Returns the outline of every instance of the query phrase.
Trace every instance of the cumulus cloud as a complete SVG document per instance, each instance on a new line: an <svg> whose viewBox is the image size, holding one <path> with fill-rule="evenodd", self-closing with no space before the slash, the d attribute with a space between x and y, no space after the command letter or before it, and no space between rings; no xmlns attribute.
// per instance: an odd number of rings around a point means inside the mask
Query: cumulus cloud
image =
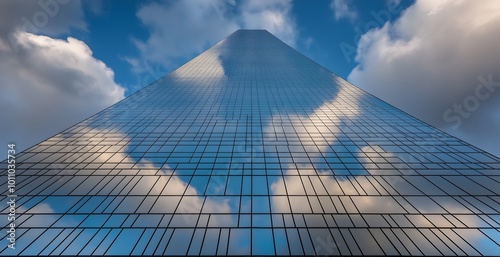
<svg viewBox="0 0 500 257"><path fill-rule="evenodd" d="M261 0L259 1L245 1L240 7L241 16L238 18L238 22L242 28L253 29L265 29L286 43L292 46L295 46L297 38L297 31L294 19L293 19L291 14L292 4L290 0Z"/></svg>
<svg viewBox="0 0 500 257"><path fill-rule="evenodd" d="M237 24L233 21L229 20L225 20L226 8L231 8L231 3L208 1L177 1L173 2L166 1L162 2L153 2L140 8L137 14L140 21L149 29L150 33L149 38L145 41L133 40L141 52L143 59L153 63L159 63L167 67L171 66L179 59L190 55L193 53L200 52L219 41L238 28ZM138 62L134 67L142 66L142 63Z"/></svg>
<svg viewBox="0 0 500 257"><path fill-rule="evenodd" d="M124 89L115 83L113 71L102 62L94 58L91 51L85 43L71 37L66 40L54 39L46 36L36 35L24 32L19 32L15 34L14 40L18 47L18 53L15 53L5 46L0 47L0 76L2 80L2 91L0 103L4 124L0 129L2 137L2 143L16 142L19 150L41 140L122 99L124 94Z"/></svg>
<svg viewBox="0 0 500 257"><path fill-rule="evenodd" d="M330 5L330 8L333 10L336 21L341 19L344 18L351 20L355 20L353 19L357 18L357 14L356 10L352 7L349 0L333 0Z"/></svg>
<svg viewBox="0 0 500 257"><path fill-rule="evenodd" d="M86 25L82 18L83 12L79 1L49 0L45 1L1 1L0 6L0 73L1 82L0 107L2 111L0 115L3 126L0 127L0 144L16 143L18 151L24 149L64 129L123 98L125 90L115 83L113 71L102 62L94 58L90 49L84 42L70 37L64 40L33 33L54 34L69 33L72 28L85 29Z"/></svg>
<svg viewBox="0 0 500 257"><path fill-rule="evenodd" d="M404 12L399 19L392 23L387 23L381 28L370 30L362 36L358 44L356 60L359 64L353 69L348 78L353 83L409 113L429 123L495 154L500 155L498 131L500 131L500 74L498 68L500 64L500 55L498 27L500 23L500 2L494 0L481 2L444 0L440 1L418 1Z"/></svg>
<svg viewBox="0 0 500 257"><path fill-rule="evenodd" d="M256 1L213 0L209 1L165 1L153 2L143 6L138 10L137 15L139 19L151 33L145 41L134 39L135 44L141 52L141 56L137 58L126 58L137 73L146 72L156 74L158 69L155 65L161 65L168 69L173 69L175 64L184 59L201 52L224 38L239 28L258 29L266 29L285 42L293 46L297 38L295 23L290 14L292 5L290 0Z"/></svg>

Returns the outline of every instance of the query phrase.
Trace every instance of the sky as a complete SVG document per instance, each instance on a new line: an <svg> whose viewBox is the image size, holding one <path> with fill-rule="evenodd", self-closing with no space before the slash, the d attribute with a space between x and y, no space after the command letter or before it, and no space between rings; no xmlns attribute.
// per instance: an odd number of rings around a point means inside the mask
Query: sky
<svg viewBox="0 0 500 257"><path fill-rule="evenodd" d="M226 0L188 1L52 0L25 1L5 0L0 2L0 117L0 146L15 142L19 151L42 141L111 105L167 74L226 37L238 29L266 29L300 52L351 83L408 113L444 131L500 157L500 35L500 1L418 0L329 0L307 1L273 0L244 1Z"/></svg>

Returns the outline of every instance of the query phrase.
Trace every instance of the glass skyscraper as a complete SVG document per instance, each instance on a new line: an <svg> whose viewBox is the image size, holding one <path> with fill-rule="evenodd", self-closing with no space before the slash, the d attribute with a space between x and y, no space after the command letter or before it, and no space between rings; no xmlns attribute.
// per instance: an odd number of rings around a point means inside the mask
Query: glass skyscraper
<svg viewBox="0 0 500 257"><path fill-rule="evenodd" d="M116 104L17 155L16 192L16 249L9 248L8 191L6 160L2 167L3 236L0 255L343 255L500 255L500 159L428 125L348 83L263 30L239 30L173 72Z"/></svg>

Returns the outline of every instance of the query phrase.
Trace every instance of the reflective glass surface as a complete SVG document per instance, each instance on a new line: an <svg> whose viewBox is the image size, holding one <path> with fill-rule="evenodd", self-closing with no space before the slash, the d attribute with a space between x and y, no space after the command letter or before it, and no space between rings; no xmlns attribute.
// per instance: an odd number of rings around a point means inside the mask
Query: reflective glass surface
<svg viewBox="0 0 500 257"><path fill-rule="evenodd" d="M347 255L500 255L500 160L495 157L426 124L355 87L291 48L266 31L241 29L158 81L97 114L30 148L17 156L18 231L15 251L7 248L6 233L2 235L1 255ZM8 209L4 204L0 222L6 227ZM1 188L7 190L7 181L3 179Z"/></svg>

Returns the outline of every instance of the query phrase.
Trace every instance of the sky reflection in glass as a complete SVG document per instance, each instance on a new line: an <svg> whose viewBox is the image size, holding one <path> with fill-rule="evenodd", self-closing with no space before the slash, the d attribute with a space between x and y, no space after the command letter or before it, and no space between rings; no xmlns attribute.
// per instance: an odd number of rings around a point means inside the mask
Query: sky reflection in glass
<svg viewBox="0 0 500 257"><path fill-rule="evenodd" d="M172 73L124 100L18 155L19 232L17 250L2 248L0 255L47 255L51 254L88 255L284 255L384 255L495 255L500 254L500 234L499 159L429 126L353 86L289 47L265 31L238 31Z"/></svg>

